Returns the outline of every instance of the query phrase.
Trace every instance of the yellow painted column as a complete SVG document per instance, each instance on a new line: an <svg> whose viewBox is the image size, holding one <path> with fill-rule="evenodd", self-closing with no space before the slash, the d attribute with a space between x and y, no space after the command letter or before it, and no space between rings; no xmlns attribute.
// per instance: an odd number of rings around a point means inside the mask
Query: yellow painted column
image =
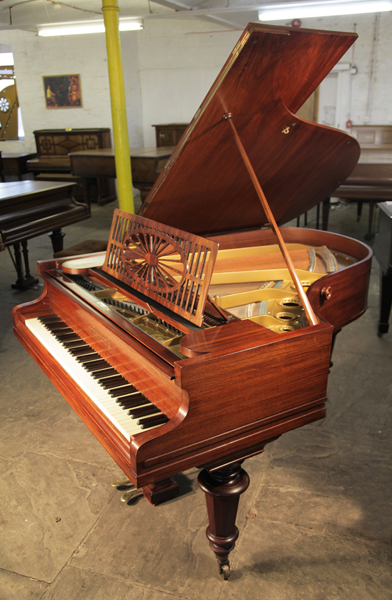
<svg viewBox="0 0 392 600"><path fill-rule="evenodd" d="M125 94L119 25L119 10L117 0L102 0L102 10L104 18L108 62L113 134L119 206L123 210L134 213L134 206L130 154L126 110Z"/></svg>

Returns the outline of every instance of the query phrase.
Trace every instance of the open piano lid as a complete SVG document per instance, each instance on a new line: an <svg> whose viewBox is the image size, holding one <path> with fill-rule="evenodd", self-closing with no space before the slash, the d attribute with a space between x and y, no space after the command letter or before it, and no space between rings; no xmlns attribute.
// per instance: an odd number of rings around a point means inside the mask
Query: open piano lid
<svg viewBox="0 0 392 600"><path fill-rule="evenodd" d="M231 112L232 119L277 223L281 225L305 212L330 195L349 174L357 162L361 150L356 140L344 132L298 118L294 113L298 110L356 39L356 34L248 24L240 39L151 191L140 212L143 216L182 230L202 235L263 227L268 222L235 142L229 123L222 116Z"/></svg>

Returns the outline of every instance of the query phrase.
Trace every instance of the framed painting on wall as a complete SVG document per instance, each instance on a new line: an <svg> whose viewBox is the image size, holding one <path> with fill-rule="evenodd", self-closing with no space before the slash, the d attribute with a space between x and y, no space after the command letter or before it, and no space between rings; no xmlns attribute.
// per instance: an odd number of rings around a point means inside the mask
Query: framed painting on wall
<svg viewBox="0 0 392 600"><path fill-rule="evenodd" d="M71 74L73 75L63 75L43 76L43 80L45 97L46 108L52 109L55 108L78 108L82 107L80 80L80 75Z"/></svg>

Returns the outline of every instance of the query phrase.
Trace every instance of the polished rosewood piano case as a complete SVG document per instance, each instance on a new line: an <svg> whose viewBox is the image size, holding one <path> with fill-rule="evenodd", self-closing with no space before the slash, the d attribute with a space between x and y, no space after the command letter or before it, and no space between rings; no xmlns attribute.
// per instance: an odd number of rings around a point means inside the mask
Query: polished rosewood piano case
<svg viewBox="0 0 392 600"><path fill-rule="evenodd" d="M192 467L202 467L198 482L206 497L210 522L206 533L224 579L230 572L228 556L239 534L235 522L239 495L247 489L248 477L240 464L285 432L324 417L333 334L365 312L372 252L363 243L332 233L288 227L279 228L306 292L306 312L276 248L276 235L269 222L275 218L279 227L327 197L352 170L360 156L357 142L343 132L302 120L294 114L355 40L354 34L273 27L249 24L147 198L139 217L115 210L107 253L74 260L55 260L38 263L46 290L37 301L14 308L15 334L128 477L155 504L177 492L169 477ZM92 398L88 386L78 380L78 368L61 361L62 349L53 348L43 329L50 329L49 338L62 339L79 358L86 352L106 374L109 393L131 410L141 428L126 424L123 416ZM256 186L260 185L274 217L268 219ZM235 140L234 129L246 153L245 161ZM255 177L249 175L249 163Z"/></svg>

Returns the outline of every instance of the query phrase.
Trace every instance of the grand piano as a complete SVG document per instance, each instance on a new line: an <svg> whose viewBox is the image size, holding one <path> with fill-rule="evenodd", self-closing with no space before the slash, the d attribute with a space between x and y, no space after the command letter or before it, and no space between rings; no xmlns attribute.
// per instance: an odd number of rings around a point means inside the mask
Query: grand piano
<svg viewBox="0 0 392 600"><path fill-rule="evenodd" d="M130 148L131 165L132 173L132 181L133 187L139 189L142 202L146 198L151 188L155 182L174 149L172 146L167 147L147 148ZM97 179L98 181L104 178L116 178L116 172L114 150L110 148L104 148L102 149L95 149L72 152L69 155L71 166L71 173L75 176L81 177L88 189L92 180Z"/></svg>
<svg viewBox="0 0 392 600"><path fill-rule="evenodd" d="M360 154L357 142L345 133L302 120L294 114L357 37L353 34L296 29L249 24L151 191L138 216L115 210L106 253L39 262L39 270L46 287L40 299L13 309L15 335L132 482L154 505L178 493L172 475L199 466L199 486L205 493L209 518L207 537L224 579L230 576L229 555L239 534L235 522L239 498L250 482L242 463L284 433L324 417L333 335L365 312L372 253L365 244L330 232L280 227L329 195L354 167Z"/></svg>
<svg viewBox="0 0 392 600"><path fill-rule="evenodd" d="M62 250L64 234L61 229L68 225L76 223L90 217L90 207L86 204L75 200L74 195L75 183L56 183L25 180L0 183L0 252L13 246L14 250L14 257L11 255L17 274L17 281L11 286L15 289L23 290L39 282L30 273L28 257L28 240L44 233L49 233L54 253ZM22 254L24 265L24 272L22 265Z"/></svg>

